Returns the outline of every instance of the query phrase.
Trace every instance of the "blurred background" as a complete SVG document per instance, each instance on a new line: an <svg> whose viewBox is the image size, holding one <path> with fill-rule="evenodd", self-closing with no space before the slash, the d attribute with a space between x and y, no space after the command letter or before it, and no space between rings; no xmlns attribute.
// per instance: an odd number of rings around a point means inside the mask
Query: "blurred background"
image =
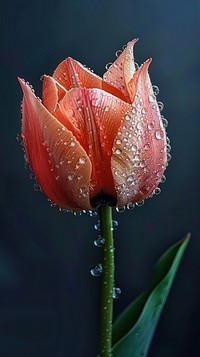
<svg viewBox="0 0 200 357"><path fill-rule="evenodd" d="M93 227L96 219L84 216L75 217L52 208L43 195L34 191L33 183L24 167L23 152L15 138L20 129L22 93L16 79L17 75L23 77L33 85L38 96L41 92L40 75L51 74L59 62L68 56L73 57L94 70L99 75L104 74L106 62L114 61L116 51L133 38L141 37L135 48L135 59L139 63L153 56L150 74L152 81L161 90L158 99L165 103L163 113L169 122L168 131L172 146L172 159L166 172L167 182L161 186L162 194L146 201L143 207L123 213L113 213L120 225L115 233L116 261L116 285L122 289L121 299L115 301L114 312L115 317L135 297L142 292L146 285L154 263L167 248L185 235L188 231L192 232L192 239L185 254L161 318L149 353L150 357L195 357L199 354L200 288L199 284L200 260L199 179L200 175L199 112L199 67L200 59L199 36L200 2L196 0L168 1L161 0L121 1L89 0L83 1L51 0L19 1L0 0L1 63L0 70L1 131L0 136L1 180L0 191L1 221L0 250L0 356L5 357L95 357L98 351L100 279L92 277L89 272L92 265L101 261L101 250L94 246L93 241L97 234Z"/></svg>

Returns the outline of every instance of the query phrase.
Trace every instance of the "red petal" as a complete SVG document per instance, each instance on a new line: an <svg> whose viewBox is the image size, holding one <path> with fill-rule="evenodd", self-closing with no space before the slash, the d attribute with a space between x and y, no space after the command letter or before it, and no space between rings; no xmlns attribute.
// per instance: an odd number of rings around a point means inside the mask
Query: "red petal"
<svg viewBox="0 0 200 357"><path fill-rule="evenodd" d="M162 122L158 104L154 95L151 83L147 71L151 60L147 60L137 71L136 92L135 98L131 108L125 116L123 122L115 139L113 150L114 151L111 162L113 175L118 198L118 205L123 206L130 202L137 202L149 196L158 185L165 169L167 160L166 155L166 134Z"/></svg>
<svg viewBox="0 0 200 357"><path fill-rule="evenodd" d="M131 103L131 99L132 93L130 93L130 88L128 84L132 78L135 72L135 67L133 55L133 50L134 44L139 40L137 39L132 40L134 41L129 42L124 50L117 59L109 68L107 72L102 76L104 80L120 90L124 95L129 103Z"/></svg>
<svg viewBox="0 0 200 357"><path fill-rule="evenodd" d="M36 97L31 89L23 80L19 79L24 95L22 106L22 132L25 148L30 164L43 191L50 200L63 208L75 210L91 208L89 200L89 184L91 173L91 163L85 151L77 141L73 134L69 131L51 115Z"/></svg>
<svg viewBox="0 0 200 357"><path fill-rule="evenodd" d="M121 91L109 84L104 81L98 76L90 71L85 67L77 61L76 61L71 58L68 58L59 64L54 73L53 76L58 82L68 90L72 88L78 87L93 88L97 88L102 89L111 94L125 101L126 101L126 98Z"/></svg>
<svg viewBox="0 0 200 357"><path fill-rule="evenodd" d="M99 195L102 191L109 196L116 197L110 162L112 153L113 142L124 115L130 107L130 105L111 95L99 89L74 88L67 93L59 105L59 109L55 112L55 116L70 130L71 130L87 153L92 163L92 169L90 193L91 200Z"/></svg>

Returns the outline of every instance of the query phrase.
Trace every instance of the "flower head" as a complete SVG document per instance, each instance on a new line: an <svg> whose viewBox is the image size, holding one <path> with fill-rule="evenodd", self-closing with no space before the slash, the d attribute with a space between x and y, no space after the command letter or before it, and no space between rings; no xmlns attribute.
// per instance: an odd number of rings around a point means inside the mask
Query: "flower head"
<svg viewBox="0 0 200 357"><path fill-rule="evenodd" d="M42 101L36 97L31 87L21 79L19 79L24 95L22 106L22 128L21 132L24 146L28 160L42 190L51 201L61 207L71 210L93 209L102 204L121 207L128 204L138 202L150 196L160 182L167 163L166 144L166 135L159 108L148 73L148 68L152 59L147 60L136 71L133 55L133 48L138 38L127 44L124 50L101 78L90 71L78 62L69 57L59 64L52 77L44 75L42 89Z"/></svg>

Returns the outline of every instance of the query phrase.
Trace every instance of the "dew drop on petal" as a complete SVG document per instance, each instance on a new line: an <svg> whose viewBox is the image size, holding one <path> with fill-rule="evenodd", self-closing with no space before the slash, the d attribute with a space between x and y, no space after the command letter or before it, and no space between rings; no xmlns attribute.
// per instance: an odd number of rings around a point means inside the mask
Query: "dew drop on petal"
<svg viewBox="0 0 200 357"><path fill-rule="evenodd" d="M135 204L139 207L143 206L144 204L144 200L142 200L138 202Z"/></svg>
<svg viewBox="0 0 200 357"><path fill-rule="evenodd" d="M152 103L155 101L155 95L151 94L149 96L149 102Z"/></svg>
<svg viewBox="0 0 200 357"><path fill-rule="evenodd" d="M115 151L116 154L119 155L122 153L121 149L118 149L118 147Z"/></svg>
<svg viewBox="0 0 200 357"><path fill-rule="evenodd" d="M161 193L161 189L158 187L156 188L155 189L153 193L156 195L159 195Z"/></svg>
<svg viewBox="0 0 200 357"><path fill-rule="evenodd" d="M164 106L164 104L163 103L159 101L158 103L159 109L161 112L163 110Z"/></svg>
<svg viewBox="0 0 200 357"><path fill-rule="evenodd" d="M105 67L107 71L109 68L112 64L112 62L108 62L110 63L107 63Z"/></svg>
<svg viewBox="0 0 200 357"><path fill-rule="evenodd" d="M116 211L120 213L124 212L126 207L124 206L120 207L116 207Z"/></svg>
<svg viewBox="0 0 200 357"><path fill-rule="evenodd" d="M127 204L127 209L129 210L133 210L135 208L135 204L130 202Z"/></svg>
<svg viewBox="0 0 200 357"><path fill-rule="evenodd" d="M161 183L164 183L166 180L166 176L164 174L161 179Z"/></svg>
<svg viewBox="0 0 200 357"><path fill-rule="evenodd" d="M118 50L118 52L117 50L115 54L117 58L118 57L119 57L122 52L122 50Z"/></svg>
<svg viewBox="0 0 200 357"><path fill-rule="evenodd" d="M162 135L163 137L162 132L158 131L156 131L155 134L156 139L160 140L161 138L162 140Z"/></svg>
<svg viewBox="0 0 200 357"><path fill-rule="evenodd" d="M151 88L153 88L153 92L156 97L159 93L159 89L156 85L152 85L154 86Z"/></svg>

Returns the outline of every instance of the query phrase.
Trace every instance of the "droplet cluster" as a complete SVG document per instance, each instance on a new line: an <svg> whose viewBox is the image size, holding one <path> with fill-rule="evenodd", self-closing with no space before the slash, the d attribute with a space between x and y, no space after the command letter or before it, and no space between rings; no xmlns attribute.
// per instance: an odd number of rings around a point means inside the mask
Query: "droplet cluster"
<svg viewBox="0 0 200 357"><path fill-rule="evenodd" d="M123 212L126 208L130 210L135 207L134 201L137 206L143 206L145 197L151 197L159 194L162 190L156 186L164 182L163 173L168 164L168 162L171 158L170 151L171 150L170 141L166 136L166 129L168 122L161 113L163 109L164 105L156 100L159 90L157 86L151 86L150 81L148 85L148 101L144 100L142 94L144 84L140 78L138 85L134 101L129 112L126 113L123 123L119 129L113 148L113 155L112 159L113 175L118 184L115 186L119 202L125 202L115 209L119 212ZM156 160L154 153L156 151ZM127 164L123 165L125 161Z"/></svg>

